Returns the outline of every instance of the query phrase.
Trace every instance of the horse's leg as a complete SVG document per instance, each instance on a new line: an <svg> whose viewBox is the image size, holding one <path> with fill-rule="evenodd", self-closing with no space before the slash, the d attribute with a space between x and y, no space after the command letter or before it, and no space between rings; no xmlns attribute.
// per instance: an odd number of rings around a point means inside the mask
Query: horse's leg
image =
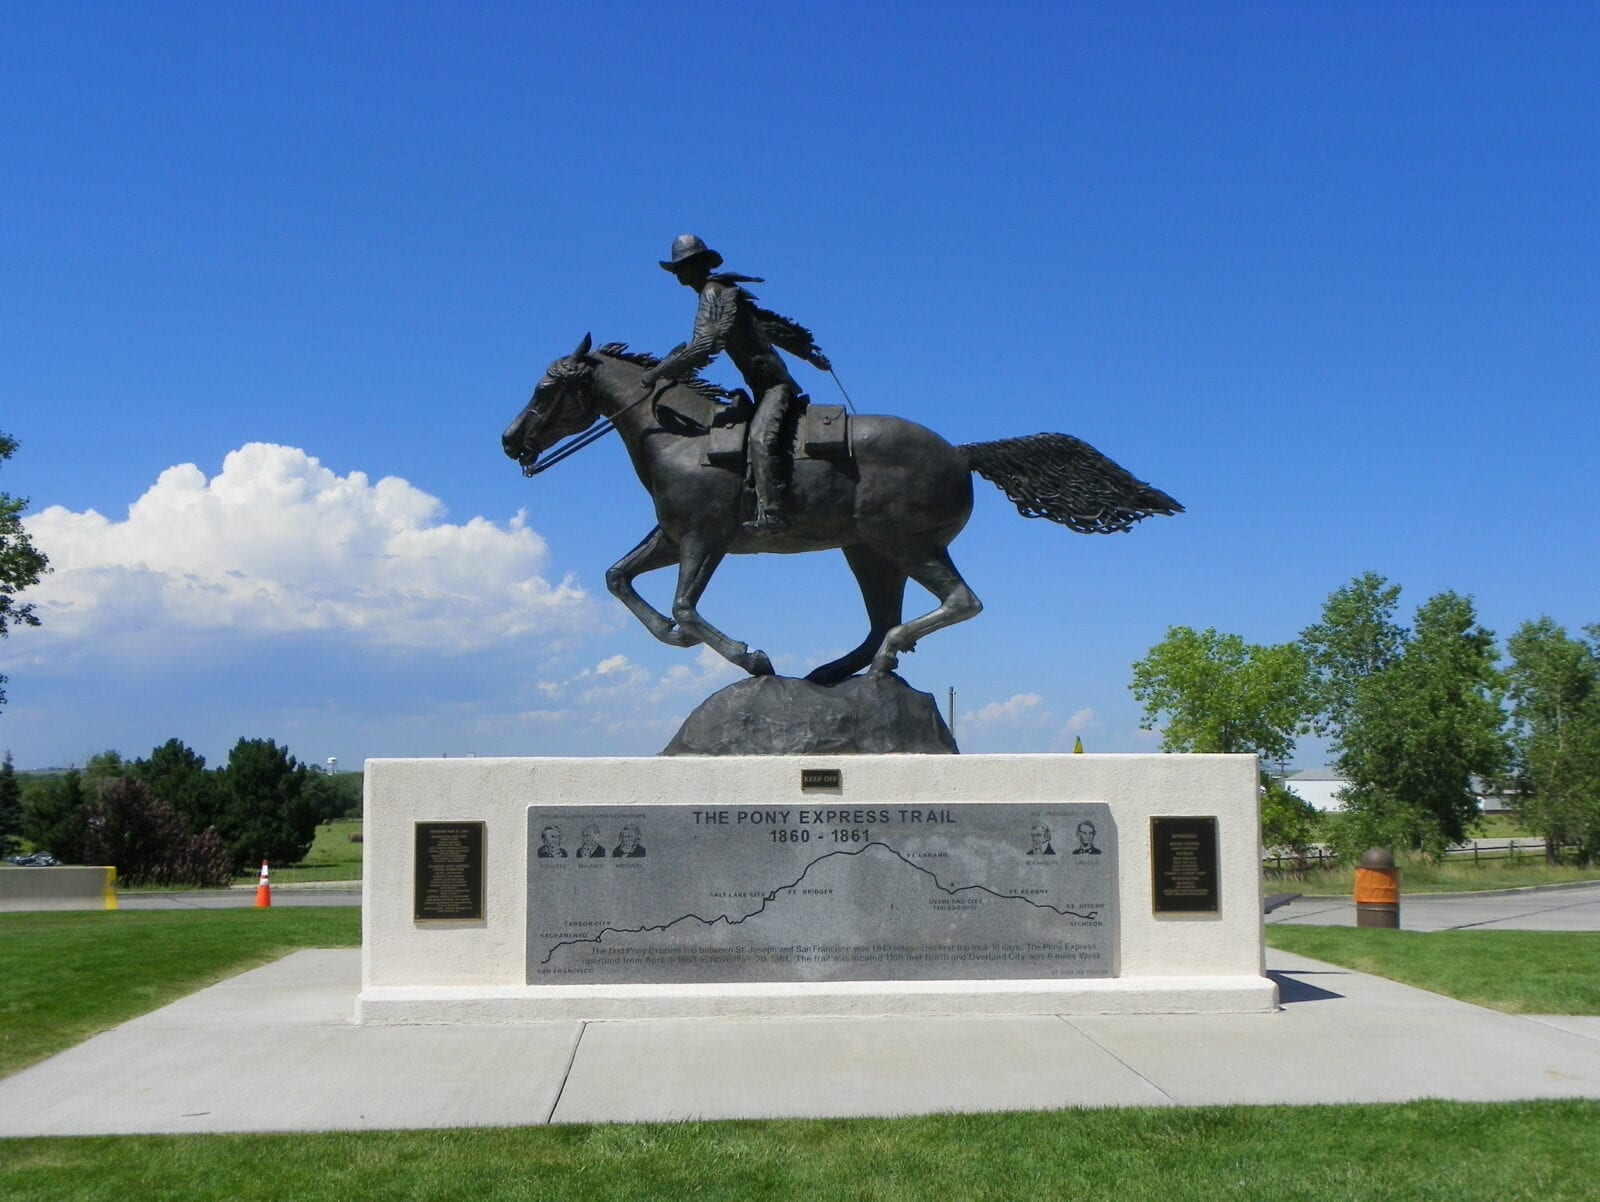
<svg viewBox="0 0 1600 1202"><path fill-rule="evenodd" d="M691 538L680 544L679 577L672 613L680 630L698 641L702 641L726 659L754 675L772 675L773 667L764 651L751 651L746 644L734 641L702 618L696 607L715 570L727 553L725 544L707 545L703 540Z"/></svg>
<svg viewBox="0 0 1600 1202"><path fill-rule="evenodd" d="M606 572L606 583L609 591L622 602L647 628L657 639L674 646L685 647L696 645L700 640L676 627L672 619L656 610L637 593L631 582L639 575L671 565L679 560L679 549L657 526L632 550Z"/></svg>
<svg viewBox="0 0 1600 1202"><path fill-rule="evenodd" d="M902 552L893 557L898 567L937 597L941 603L936 609L907 623L897 625L889 631L872 663L871 674L890 673L898 664L898 654L914 649L916 642L926 634L976 616L983 608L953 564L946 548L940 547L919 558L913 553Z"/></svg>
<svg viewBox="0 0 1600 1202"><path fill-rule="evenodd" d="M862 543L843 548L843 552L861 590L870 623L869 633L859 646L845 655L812 671L806 679L816 683L830 685L842 681L868 665L890 631L902 621L904 591L907 575L897 566Z"/></svg>

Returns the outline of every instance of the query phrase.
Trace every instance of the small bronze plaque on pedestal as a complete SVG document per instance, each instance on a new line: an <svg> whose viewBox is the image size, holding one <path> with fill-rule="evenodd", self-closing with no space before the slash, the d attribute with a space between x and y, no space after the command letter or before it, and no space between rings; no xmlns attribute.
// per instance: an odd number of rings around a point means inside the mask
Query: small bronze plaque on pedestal
<svg viewBox="0 0 1600 1202"><path fill-rule="evenodd" d="M414 922L443 922L482 921L484 917L484 873L485 823L478 822L419 822L415 824L414 869Z"/></svg>
<svg viewBox="0 0 1600 1202"><path fill-rule="evenodd" d="M1153 909L1156 914L1168 913L1213 914L1220 912L1217 818L1213 817L1151 817Z"/></svg>

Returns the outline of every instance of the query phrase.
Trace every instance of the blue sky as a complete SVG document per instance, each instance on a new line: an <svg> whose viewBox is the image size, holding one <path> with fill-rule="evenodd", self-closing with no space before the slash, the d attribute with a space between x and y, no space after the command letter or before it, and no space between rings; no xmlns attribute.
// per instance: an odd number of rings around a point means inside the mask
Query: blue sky
<svg viewBox="0 0 1600 1202"><path fill-rule="evenodd" d="M549 364L588 332L662 353L689 334L693 299L655 266L678 232L701 233L735 269L766 277L762 300L814 328L860 409L909 415L959 442L1057 429L1081 437L1188 505L1188 514L1098 539L1022 518L987 484L954 554L987 612L922 644L901 674L943 701L954 687L965 751L1145 751L1128 666L1177 623L1279 642L1313 621L1326 594L1366 569L1403 584L1406 611L1440 588L1468 592L1500 635L1543 613L1572 627L1596 620L1596 401L1600 370L1600 10L1591 5L297 4L10 5L0 15L0 165L0 427L21 440L0 488L30 498L29 527L58 570L33 593L46 624L0 643L9 696L0 735L22 768L79 762L107 746L135 756L176 735L216 762L239 735L275 737L306 759L453 754L654 754L694 703L733 677L701 653L660 646L604 592L603 572L654 524L646 496L611 441L530 482L500 453L497 438ZM834 555L730 559L707 592L706 615L798 675L859 641L865 620L841 559ZM832 381L800 366L801 384L827 400ZM659 604L671 588L665 572L642 585Z"/></svg>

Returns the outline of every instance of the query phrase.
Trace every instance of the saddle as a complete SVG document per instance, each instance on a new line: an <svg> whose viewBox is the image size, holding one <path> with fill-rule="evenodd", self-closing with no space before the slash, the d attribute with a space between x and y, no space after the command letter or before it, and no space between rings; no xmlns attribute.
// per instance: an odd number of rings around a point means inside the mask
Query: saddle
<svg viewBox="0 0 1600 1202"><path fill-rule="evenodd" d="M852 456L849 419L843 405L817 404L802 394L788 417L797 426L792 454L794 459L847 460ZM732 403L719 409L707 433L703 458L706 464L743 471L747 465L746 442L756 405L743 390L734 390Z"/></svg>

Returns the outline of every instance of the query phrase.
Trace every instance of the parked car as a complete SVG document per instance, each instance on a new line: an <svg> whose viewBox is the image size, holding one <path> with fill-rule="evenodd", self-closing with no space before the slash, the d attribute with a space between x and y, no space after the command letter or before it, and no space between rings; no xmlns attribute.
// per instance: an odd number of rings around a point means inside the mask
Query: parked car
<svg viewBox="0 0 1600 1202"><path fill-rule="evenodd" d="M25 855L11 856L9 861L13 866L24 867L39 867L58 866L61 862L47 852L35 852Z"/></svg>

